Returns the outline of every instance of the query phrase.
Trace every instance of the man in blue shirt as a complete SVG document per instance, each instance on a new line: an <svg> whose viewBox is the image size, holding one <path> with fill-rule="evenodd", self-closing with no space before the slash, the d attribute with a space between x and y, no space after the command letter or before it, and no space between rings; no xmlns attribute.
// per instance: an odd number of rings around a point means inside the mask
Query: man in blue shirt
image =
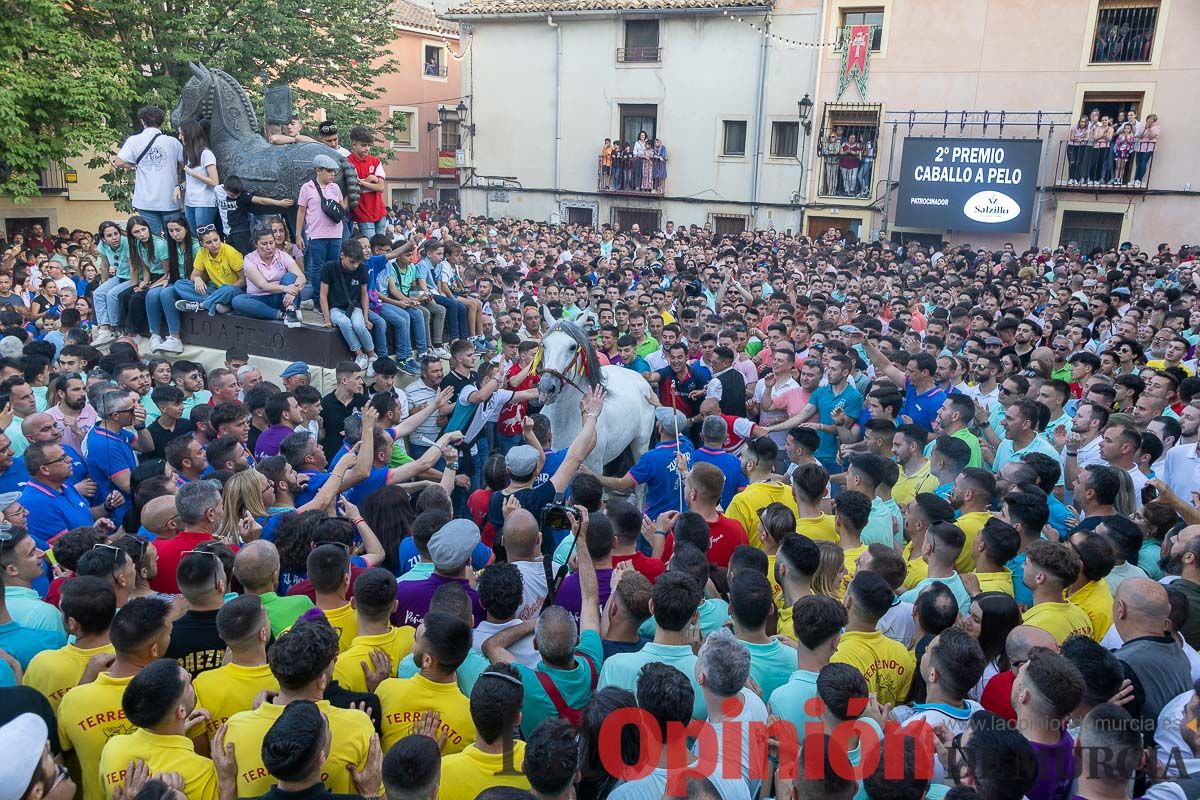
<svg viewBox="0 0 1200 800"><path fill-rule="evenodd" d="M18 661L23 670L28 668L29 664L38 653L47 650L53 650L63 647L66 643L66 635L59 631L33 628L21 625L12 618L4 598L4 592L0 590L0 648ZM0 589L4 582L0 577Z"/></svg>
<svg viewBox="0 0 1200 800"><path fill-rule="evenodd" d="M725 478L720 503L722 508L727 508L734 497L747 483L747 479L741 468L741 462L739 458L725 450L724 444L729 432L727 422L721 416L711 415L705 418L701 428L703 446L693 454L693 463L705 462L714 465L724 474Z"/></svg>
<svg viewBox="0 0 1200 800"><path fill-rule="evenodd" d="M946 398L946 394L937 385L935 377L937 370L937 360L933 355L923 352L908 355L904 373L870 340L861 340L878 376L883 377L904 388L905 400L900 412L901 417L907 417L909 421L931 431L938 411Z"/></svg>
<svg viewBox="0 0 1200 800"><path fill-rule="evenodd" d="M612 491L629 492L640 484L645 486L645 512L653 519L665 512L672 511L681 512L687 510L683 502L682 482L685 476L681 474L677 459L681 454L686 465L685 470L690 469L694 447L682 434L688 420L683 413L668 407L659 407L654 410L659 444L642 455L625 476L619 477L597 476L604 487ZM681 434L677 440L676 431L680 430Z"/></svg>
<svg viewBox="0 0 1200 800"><path fill-rule="evenodd" d="M818 422L808 426L817 428L821 442L813 455L831 475L844 471L837 459L839 443L834 412L839 412L838 419L857 419L862 409L862 395L849 379L853 368L853 361L848 355L836 354L830 357L825 373L827 383L814 390L807 404L795 415L768 428L771 432L784 431L806 422L816 415Z"/></svg>
<svg viewBox="0 0 1200 800"><path fill-rule="evenodd" d="M29 478L23 462L15 457L10 438L6 434L0 433L0 493L18 492L23 489Z"/></svg>
<svg viewBox="0 0 1200 800"><path fill-rule="evenodd" d="M149 452L154 449L153 439L146 425L146 410L131 392L124 390L111 390L101 395L97 405L98 421L86 438L87 463L89 475L97 486L97 495L114 509L113 522L119 526L131 499L131 472L136 466L134 451ZM115 489L119 491L126 502L119 505L109 503L107 499ZM132 426L136 432L126 429Z"/></svg>
<svg viewBox="0 0 1200 800"><path fill-rule="evenodd" d="M89 478L87 466L83 457L72 447L62 442L62 432L52 416L44 412L39 412L26 418L22 424L22 431L29 443L51 443L61 445L65 453L71 457L72 472L68 482L92 503L101 503L104 498L95 496L95 485L79 486Z"/></svg>
<svg viewBox="0 0 1200 800"><path fill-rule="evenodd" d="M116 529L104 516L124 504L124 496L117 490L110 491L101 504L91 507L70 482L72 475L72 458L59 443L35 442L29 446L23 457L31 477L21 496L20 502L29 512L27 523L30 532L44 550L56 537L74 528L95 525L108 529Z"/></svg>

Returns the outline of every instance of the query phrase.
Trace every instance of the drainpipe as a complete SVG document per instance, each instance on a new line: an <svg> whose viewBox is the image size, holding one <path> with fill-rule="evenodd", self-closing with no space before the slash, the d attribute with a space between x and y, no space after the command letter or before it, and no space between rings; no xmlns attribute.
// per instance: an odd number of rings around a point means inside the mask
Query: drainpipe
<svg viewBox="0 0 1200 800"><path fill-rule="evenodd" d="M556 34L555 61L555 67L554 71L555 79L554 128L554 172L553 187L555 191L555 202L559 191L560 176L560 153L561 133L560 126L561 74L562 38L560 24L554 23L552 15L547 14L546 19L547 25L555 30Z"/></svg>
<svg viewBox="0 0 1200 800"><path fill-rule="evenodd" d="M751 203L752 223L758 225L756 220L758 196L759 172L762 153L762 123L765 89L766 73L770 36L771 18L769 14L765 18L764 29L760 36L762 40L758 76L758 83L755 110L755 124L754 128L755 142L754 157L751 180Z"/></svg>

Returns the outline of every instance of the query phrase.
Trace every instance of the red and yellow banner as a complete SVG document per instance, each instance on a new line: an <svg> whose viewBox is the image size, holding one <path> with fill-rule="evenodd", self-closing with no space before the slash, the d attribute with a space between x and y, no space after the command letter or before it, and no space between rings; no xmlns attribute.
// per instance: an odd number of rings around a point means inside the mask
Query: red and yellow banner
<svg viewBox="0 0 1200 800"><path fill-rule="evenodd" d="M457 170L456 151L452 150L440 150L438 154L438 174L444 176L457 176Z"/></svg>

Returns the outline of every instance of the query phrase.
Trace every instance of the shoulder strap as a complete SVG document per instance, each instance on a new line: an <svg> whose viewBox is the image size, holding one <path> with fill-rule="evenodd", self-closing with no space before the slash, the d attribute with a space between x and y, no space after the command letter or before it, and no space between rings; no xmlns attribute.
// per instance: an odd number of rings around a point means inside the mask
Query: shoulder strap
<svg viewBox="0 0 1200 800"><path fill-rule="evenodd" d="M590 675L591 690L594 694L598 684L598 673L592 659L586 654L577 651L576 654L585 662L589 669Z"/></svg>
<svg viewBox="0 0 1200 800"><path fill-rule="evenodd" d="M149 142L143 150L137 157L133 165L137 166L146 155L158 138L163 135L160 131L159 133L154 134Z"/></svg>
<svg viewBox="0 0 1200 800"><path fill-rule="evenodd" d="M549 675L542 671L535 671L536 676L558 714L573 725L578 725L582 712L567 705L561 693Z"/></svg>

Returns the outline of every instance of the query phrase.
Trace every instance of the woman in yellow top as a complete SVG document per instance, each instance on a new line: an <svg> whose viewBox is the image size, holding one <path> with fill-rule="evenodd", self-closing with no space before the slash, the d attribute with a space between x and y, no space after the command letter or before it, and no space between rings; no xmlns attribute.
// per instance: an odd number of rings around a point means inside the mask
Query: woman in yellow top
<svg viewBox="0 0 1200 800"><path fill-rule="evenodd" d="M195 257L191 276L182 276L171 289L178 298L174 305L181 311L197 312L203 309L211 316L218 312L227 314L231 309L232 298L244 293L245 279L242 267L243 257L237 250L223 241L220 233L213 224L197 228L201 246Z"/></svg>

